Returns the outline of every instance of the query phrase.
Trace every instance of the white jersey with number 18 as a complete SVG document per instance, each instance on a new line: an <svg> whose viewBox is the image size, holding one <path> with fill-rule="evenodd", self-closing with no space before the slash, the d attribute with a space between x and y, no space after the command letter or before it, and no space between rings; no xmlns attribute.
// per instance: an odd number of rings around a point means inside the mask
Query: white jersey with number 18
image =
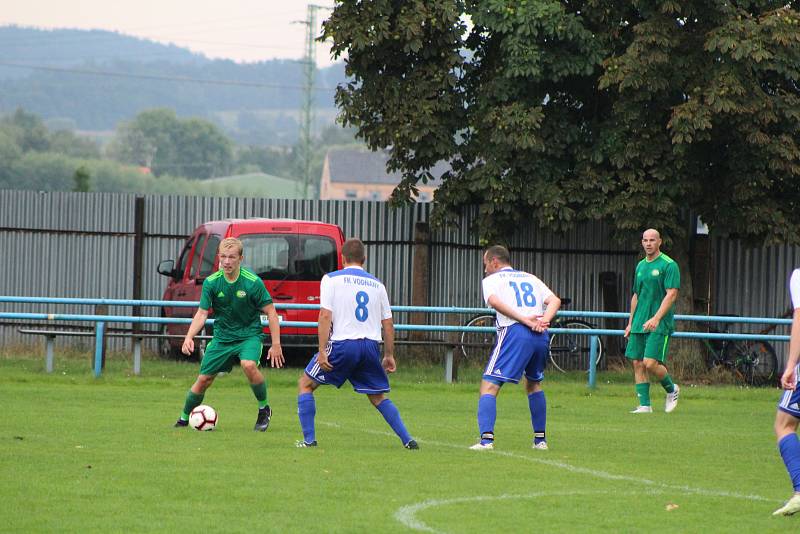
<svg viewBox="0 0 800 534"><path fill-rule="evenodd" d="M327 274L322 278L320 292L320 306L333 312L331 341L354 339L370 339L381 342L382 334L381 321L392 317L387 293L384 284L362 268L353 266Z"/></svg>
<svg viewBox="0 0 800 534"><path fill-rule="evenodd" d="M483 279L483 295L487 306L490 296L495 295L504 303L516 309L524 315L529 316L536 315L541 316L545 312L544 300L554 294L542 281L532 274L507 267L488 276ZM498 312L497 317L497 327L503 327L509 326L517 321Z"/></svg>

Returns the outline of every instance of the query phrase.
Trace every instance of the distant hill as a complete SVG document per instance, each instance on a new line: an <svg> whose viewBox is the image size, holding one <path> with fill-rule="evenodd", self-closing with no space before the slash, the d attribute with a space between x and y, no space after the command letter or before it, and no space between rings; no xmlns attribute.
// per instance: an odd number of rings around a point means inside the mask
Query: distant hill
<svg viewBox="0 0 800 534"><path fill-rule="evenodd" d="M117 60L134 60L140 62L165 61L172 63L202 64L210 61L204 56L173 45L165 45L139 38L101 30L85 30L67 29L51 30L12 26L0 26L0 62L27 63L55 67L67 67L89 63L102 64ZM0 65L0 79L14 79L27 77L35 71L28 69L17 68Z"/></svg>
<svg viewBox="0 0 800 534"><path fill-rule="evenodd" d="M180 116L199 116L215 121L239 142L259 144L288 144L297 138L297 110L301 107L303 79L302 64L291 61L275 60L251 64L240 64L225 60L211 60L182 48L105 31L65 30L44 30L6 26L0 28L0 115L21 107L48 120L71 124L79 130L113 130L120 121L129 120L142 110L160 107L175 109ZM330 89L314 91L321 124L329 124L334 112L333 87L345 80L343 64L317 70L316 86ZM39 69L15 68L8 64L36 65Z"/></svg>

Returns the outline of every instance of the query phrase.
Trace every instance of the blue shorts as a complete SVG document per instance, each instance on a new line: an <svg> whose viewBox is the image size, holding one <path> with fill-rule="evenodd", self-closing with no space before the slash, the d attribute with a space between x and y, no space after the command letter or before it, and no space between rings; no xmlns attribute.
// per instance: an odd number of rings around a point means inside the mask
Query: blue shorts
<svg viewBox="0 0 800 534"><path fill-rule="evenodd" d="M518 383L524 371L525 377L531 382L541 382L544 377L544 369L549 352L549 336L546 332L542 333L535 332L523 324L515 323L507 327L499 327L496 341L482 379L495 383L509 382Z"/></svg>
<svg viewBox="0 0 800 534"><path fill-rule="evenodd" d="M800 365L798 365L795 370L795 376L797 381L798 381L794 390L784 390L784 391L778 404L778 409L795 417L796 418L800 419Z"/></svg>
<svg viewBox="0 0 800 534"><path fill-rule="evenodd" d="M331 371L325 371L317 363L317 352L305 368L305 373L313 380L322 385L333 385L340 389L345 380L349 380L356 392L367 394L385 393L390 391L387 375L381 363L379 342L369 339L333 341L328 347L328 359L333 368Z"/></svg>

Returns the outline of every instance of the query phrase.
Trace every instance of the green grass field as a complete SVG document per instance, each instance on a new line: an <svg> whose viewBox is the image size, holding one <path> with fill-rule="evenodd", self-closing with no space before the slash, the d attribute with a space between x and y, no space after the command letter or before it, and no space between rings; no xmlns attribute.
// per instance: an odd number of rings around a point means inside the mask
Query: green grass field
<svg viewBox="0 0 800 534"><path fill-rule="evenodd" d="M197 182L211 192L235 193L244 196L261 196L275 198L302 198L298 188L298 181L262 173L252 173L240 175L208 179Z"/></svg>
<svg viewBox="0 0 800 534"><path fill-rule="evenodd" d="M111 363L102 377L94 379L87 358L56 360L57 372L47 376L39 359L0 359L0 393L5 421L0 432L0 489L1 531L14 532L196 532L208 530L230 532L488 532L784 532L800 530L800 517L774 518L770 515L792 491L774 442L772 427L778 390L683 385L681 402L674 414L628 415L635 402L628 375L601 374L596 391L588 392L583 375L553 377L547 382L549 451L532 450L528 406L521 387L506 387L499 398L496 451L468 451L476 439L477 369L464 373L464 383L444 385L441 367L401 368L392 378L392 397L422 449L406 451L368 400L348 389L321 388L317 394L317 449L296 449L293 442L301 436L296 414L296 369L269 372L270 401L275 413L268 433L252 432L256 404L240 370L219 378L205 398L221 415L217 431L204 433L172 428L197 366L145 360L142 377L131 377L129 362ZM654 405L661 409L664 392L653 386Z"/></svg>

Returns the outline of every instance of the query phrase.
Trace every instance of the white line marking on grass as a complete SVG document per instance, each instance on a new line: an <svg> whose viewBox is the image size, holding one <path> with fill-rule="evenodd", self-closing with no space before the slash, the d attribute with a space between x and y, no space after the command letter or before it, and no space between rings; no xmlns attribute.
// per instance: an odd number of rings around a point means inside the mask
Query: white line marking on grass
<svg viewBox="0 0 800 534"><path fill-rule="evenodd" d="M432 527L415 517L418 512L431 508L456 504L492 501L526 499L531 499L539 497L571 497L582 495L599 494L604 495L612 492L607 491L596 490L592 491L555 491L537 492L525 494L504 494L496 496L482 496L462 497L446 499L431 499L399 508L394 515L395 519L410 529L438 534L445 533ZM641 495L641 492L614 492L618 495ZM652 494L661 494L660 490L646 492Z"/></svg>
<svg viewBox="0 0 800 534"><path fill-rule="evenodd" d="M734 498L753 501L774 502L778 501L758 495L743 494L721 490L712 490L701 488L693 488L687 485L670 485L644 478L626 475L619 475L599 470L576 466L562 461L547 459L530 455L524 455L511 452L494 450L490 451L477 451L475 455L490 456L495 455L527 461L565 470L572 473L589 475L593 477L607 480L632 482L663 490L679 491L683 493L709 496ZM429 440L415 439L418 443L467 451L468 446ZM396 437L395 433L362 429L360 431L366 433ZM335 423L320 423L328 426L338 428L343 428ZM541 456L542 450L536 456Z"/></svg>

